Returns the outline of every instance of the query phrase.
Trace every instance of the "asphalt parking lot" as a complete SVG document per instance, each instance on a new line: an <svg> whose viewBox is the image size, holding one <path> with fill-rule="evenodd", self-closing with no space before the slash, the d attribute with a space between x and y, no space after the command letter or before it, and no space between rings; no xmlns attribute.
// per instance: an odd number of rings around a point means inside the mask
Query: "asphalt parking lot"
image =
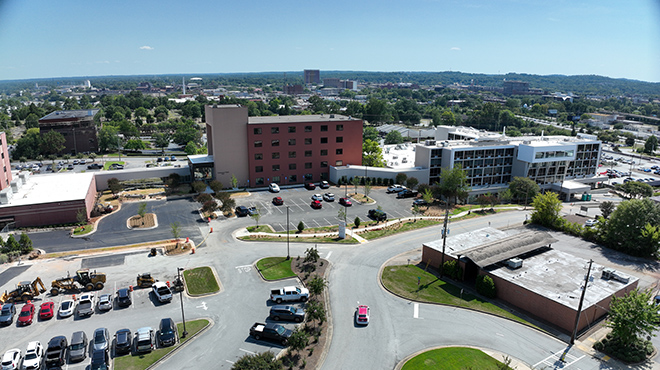
<svg viewBox="0 0 660 370"><path fill-rule="evenodd" d="M314 190L308 190L302 187L283 189L278 193L263 191L252 192L249 196L236 199L236 206L257 207L261 216L258 224L269 224L277 231L287 231L286 222L287 206L289 210L289 226L290 230L296 229L299 222L303 221L305 228L330 226L337 225L340 220L339 215L339 209L347 209L347 221L351 224L357 215L363 222L369 220L368 210L380 206L387 214L389 219L407 217L411 217L412 198L402 199L397 199L395 194L386 194L386 187L374 187L369 195L377 203L367 204L362 204L352 201L352 206L346 207L339 204L339 198L344 197L346 192L350 193L355 191L355 186L343 187L332 186L328 189L322 189L318 187ZM310 205L312 201L311 197L315 194L324 194L329 192L334 194L335 202L322 201L322 209L313 209ZM278 196L283 199L284 204L277 206L272 203L272 199ZM363 192L364 188L358 185L358 192Z"/></svg>

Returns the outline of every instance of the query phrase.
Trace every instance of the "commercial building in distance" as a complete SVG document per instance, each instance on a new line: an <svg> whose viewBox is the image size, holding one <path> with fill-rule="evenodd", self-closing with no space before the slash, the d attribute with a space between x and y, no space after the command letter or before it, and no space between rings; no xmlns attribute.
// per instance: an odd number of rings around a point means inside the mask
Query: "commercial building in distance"
<svg viewBox="0 0 660 370"><path fill-rule="evenodd" d="M304 70L304 83L307 84L319 84L321 80L320 77L320 70L317 69L313 70L306 70L308 69Z"/></svg>
<svg viewBox="0 0 660 370"><path fill-rule="evenodd" d="M93 118L99 111L99 109L90 109L88 110L55 111L39 119L39 127L42 134L52 130L61 134L65 139L64 148L61 153L69 153L74 154L86 152L98 152L97 128Z"/></svg>
<svg viewBox="0 0 660 370"><path fill-rule="evenodd" d="M191 156L190 162L195 172L195 165L208 167L211 163L213 177L227 186L232 183L232 177L236 178L238 187L262 187L272 183L283 185L298 184L328 180L330 166L342 166L346 163L361 163L362 155L362 120L340 115L305 115L249 117L247 107L236 105L216 105L205 107L208 144L208 156Z"/></svg>

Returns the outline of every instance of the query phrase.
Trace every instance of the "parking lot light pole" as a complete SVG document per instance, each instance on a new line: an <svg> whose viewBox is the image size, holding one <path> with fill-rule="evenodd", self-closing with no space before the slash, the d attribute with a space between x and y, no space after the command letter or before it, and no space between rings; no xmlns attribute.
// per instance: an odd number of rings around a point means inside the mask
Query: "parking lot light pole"
<svg viewBox="0 0 660 370"><path fill-rule="evenodd" d="M289 206L286 207L287 213L287 256L286 260L288 260L290 259L289 246L289 237L290 239L289 230Z"/></svg>
<svg viewBox="0 0 660 370"><path fill-rule="evenodd" d="M185 319L185 318L182 295L183 289L181 289L180 292L181 311L182 315L183 325L183 332L181 336L181 338L185 338L187 335ZM181 268L177 268L177 272L178 278L181 283L184 283L181 279L181 272L185 269Z"/></svg>

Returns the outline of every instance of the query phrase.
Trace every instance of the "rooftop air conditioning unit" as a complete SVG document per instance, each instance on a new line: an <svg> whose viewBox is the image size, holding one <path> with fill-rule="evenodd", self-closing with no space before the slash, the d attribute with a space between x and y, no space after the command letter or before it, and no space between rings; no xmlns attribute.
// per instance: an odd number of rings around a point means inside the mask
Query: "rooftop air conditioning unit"
<svg viewBox="0 0 660 370"><path fill-rule="evenodd" d="M425 145L430 146L434 146L436 145L436 141L434 140L426 140L425 143Z"/></svg>
<svg viewBox="0 0 660 370"><path fill-rule="evenodd" d="M511 269L514 269L521 268L523 263L523 260L519 258L513 258L511 259L506 261L507 266Z"/></svg>

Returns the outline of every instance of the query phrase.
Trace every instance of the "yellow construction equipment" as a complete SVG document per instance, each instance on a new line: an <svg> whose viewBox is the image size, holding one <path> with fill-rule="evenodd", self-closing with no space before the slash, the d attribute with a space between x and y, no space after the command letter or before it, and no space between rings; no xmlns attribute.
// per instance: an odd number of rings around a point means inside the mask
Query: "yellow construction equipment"
<svg viewBox="0 0 660 370"><path fill-rule="evenodd" d="M17 288L9 292L5 291L0 297L0 304L4 304L6 302L19 302L21 301L26 302L38 296L46 291L45 287L39 276L33 281L22 281L17 284Z"/></svg>
<svg viewBox="0 0 660 370"><path fill-rule="evenodd" d="M63 291L73 291L82 290L91 291L95 289L98 290L102 290L106 281L106 274L104 273L90 272L89 269L82 269L77 271L74 277L69 276L55 280L51 284L51 295L55 296L56 295Z"/></svg>
<svg viewBox="0 0 660 370"><path fill-rule="evenodd" d="M150 273L142 273L137 276L137 279L136 284L138 287L145 288L150 288L154 283L158 281L152 277Z"/></svg>

